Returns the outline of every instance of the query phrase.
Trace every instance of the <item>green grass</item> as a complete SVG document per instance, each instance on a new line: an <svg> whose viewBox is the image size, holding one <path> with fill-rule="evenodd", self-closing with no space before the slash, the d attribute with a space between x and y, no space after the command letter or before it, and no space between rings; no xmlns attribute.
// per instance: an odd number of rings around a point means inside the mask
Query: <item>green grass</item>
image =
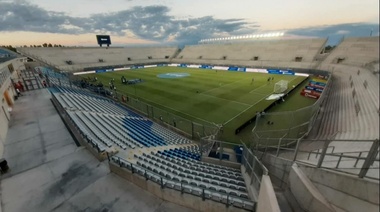
<svg viewBox="0 0 380 212"><path fill-rule="evenodd" d="M303 81L305 77L286 75L271 75L259 73L252 73L221 71L197 69L172 67L156 67L158 68L135 69L133 70L86 75L83 77L92 77L96 76L106 87L112 78L114 78L117 91L127 96L138 98L140 102L127 102L130 106L134 107L148 115L154 117L163 116L166 122L172 123L172 119L188 119L194 122L207 125L218 124L224 124L224 128L222 139L227 141L238 142L242 138L238 135L234 134L235 129L253 117L257 111L262 111L274 101L265 100L266 97L273 93L273 88L275 83L281 80L285 80L289 81L289 89ZM189 73L190 77L170 79L157 78L158 74L168 73L181 72ZM303 96L302 101L296 100L287 107L287 103L279 105L280 110L295 108L294 105L300 105L297 103L302 102L302 106L306 106L313 103ZM144 82L134 85L127 85L121 84L121 75L129 79L141 78ZM190 128L193 126L185 121L177 121L177 125L184 128ZM150 109L140 103L146 103L158 109ZM274 81L270 83L266 82L269 76L274 77ZM254 82L251 84L252 78L254 78ZM248 127L252 130L252 125ZM181 129L186 132L190 132L183 129Z"/></svg>

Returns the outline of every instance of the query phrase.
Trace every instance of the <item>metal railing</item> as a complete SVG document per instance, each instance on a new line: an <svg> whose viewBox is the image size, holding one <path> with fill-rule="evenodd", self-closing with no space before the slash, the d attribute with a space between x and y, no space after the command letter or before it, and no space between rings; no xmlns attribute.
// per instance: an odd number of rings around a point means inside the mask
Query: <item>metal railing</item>
<svg viewBox="0 0 380 212"><path fill-rule="evenodd" d="M264 175L268 175L268 170L257 157L256 155L243 144L244 145L242 161L242 165L245 167L246 173L247 174L249 174L250 178L250 184L254 186L255 190L258 191L260 190L262 176Z"/></svg>
<svg viewBox="0 0 380 212"><path fill-rule="evenodd" d="M321 107L328 95L331 90L330 88L331 86L332 76L330 74L323 92L318 100L313 104L309 106L298 109L294 111L276 112L266 112L261 114L259 113L255 121L255 125L252 131L254 136L254 143L266 143L259 141L263 139L265 140L270 139L274 141L271 143L277 143L286 138L286 141L293 143L308 134L312 130L315 123ZM272 126L267 124L270 122L275 122L276 128L270 127Z"/></svg>
<svg viewBox="0 0 380 212"><path fill-rule="evenodd" d="M281 142L274 146L268 146L262 145L253 147L253 152L259 157L266 154L270 154L292 160L298 163L308 164L317 168L324 168L355 175L361 178L365 177L367 178L379 180L380 161L379 156L379 139L369 140L336 140L332 139L326 140L314 140L300 139L296 142L289 146L281 145ZM317 147L310 149L312 144L317 144ZM362 148L357 151L351 151L356 148ZM281 141L287 143L290 141Z"/></svg>

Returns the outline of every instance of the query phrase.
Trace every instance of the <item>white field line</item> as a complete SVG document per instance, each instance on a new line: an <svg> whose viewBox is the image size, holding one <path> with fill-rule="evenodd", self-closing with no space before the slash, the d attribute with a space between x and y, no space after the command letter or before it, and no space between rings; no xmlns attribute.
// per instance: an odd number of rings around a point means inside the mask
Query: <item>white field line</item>
<svg viewBox="0 0 380 212"><path fill-rule="evenodd" d="M196 117L187 113L183 112L167 106L157 103L155 103L153 104L159 105L165 108L171 109L172 110L186 115L194 118L205 122L210 124L214 124L212 122L202 119L198 117Z"/></svg>
<svg viewBox="0 0 380 212"><path fill-rule="evenodd" d="M265 84L255 89L254 89L248 93L255 93L257 92L253 92L263 87L270 85L272 85L272 83L267 84L269 83ZM289 83L298 78L299 77L297 77L293 78L291 81L287 82ZM260 94L262 93L258 93L256 94ZM265 95L264 93L263 95Z"/></svg>
<svg viewBox="0 0 380 212"><path fill-rule="evenodd" d="M201 94L207 93L220 88L230 85L234 84L243 80L245 79L241 79L230 83L225 84L221 86L210 89L203 92Z"/></svg>
<svg viewBox="0 0 380 212"><path fill-rule="evenodd" d="M257 102L246 109L232 118L223 124L225 125L230 122L230 121L234 119L246 111L254 106L259 102L266 98L267 97L271 95L266 95L268 96L265 96L259 100Z"/></svg>
<svg viewBox="0 0 380 212"><path fill-rule="evenodd" d="M261 86L250 91L249 93L252 93L257 90L263 87L268 86L268 84L265 84Z"/></svg>
<svg viewBox="0 0 380 212"><path fill-rule="evenodd" d="M249 109L254 106L259 102L266 98L267 97L273 94L274 93L270 93L270 94L265 96L259 100L254 104L243 111L232 118L223 124L225 125L230 122L230 121L234 119ZM296 77L290 81L288 82L290 82L298 78L299 77Z"/></svg>
<svg viewBox="0 0 380 212"><path fill-rule="evenodd" d="M208 94L202 93L199 94L214 98L225 100L231 102L232 102L243 105L250 106L252 105L249 104L240 102L227 99L219 97L213 96Z"/></svg>

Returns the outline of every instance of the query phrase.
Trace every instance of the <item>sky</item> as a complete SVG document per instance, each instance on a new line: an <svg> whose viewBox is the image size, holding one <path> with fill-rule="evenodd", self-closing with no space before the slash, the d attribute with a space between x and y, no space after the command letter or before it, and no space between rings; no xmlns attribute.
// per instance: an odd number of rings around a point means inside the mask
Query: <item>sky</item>
<svg viewBox="0 0 380 212"><path fill-rule="evenodd" d="M68 46L96 46L95 34L110 34L113 46L140 45L188 45L195 44L202 39L215 38L229 36L257 34L272 32L285 32L286 36L303 37L316 37L329 38L329 44L335 44L344 37L359 36L379 36L379 0L256 0L67 0L63 1L53 0L0 0L0 45L40 45L44 43L60 44Z"/></svg>

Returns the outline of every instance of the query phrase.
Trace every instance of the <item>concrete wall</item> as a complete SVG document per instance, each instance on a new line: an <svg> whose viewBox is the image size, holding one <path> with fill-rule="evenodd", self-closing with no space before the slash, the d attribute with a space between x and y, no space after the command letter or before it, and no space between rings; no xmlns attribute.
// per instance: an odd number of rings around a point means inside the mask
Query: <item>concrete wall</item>
<svg viewBox="0 0 380 212"><path fill-rule="evenodd" d="M278 202L269 176L267 175L263 175L261 180L261 184L259 193L257 209L257 212L279 212L282 210L280 210Z"/></svg>
<svg viewBox="0 0 380 212"><path fill-rule="evenodd" d="M276 186L280 188L285 189L288 187L288 179L290 170L293 163L293 161L282 158L280 158L270 154L265 154L263 157L262 161L265 166L268 170L272 183Z"/></svg>
<svg viewBox="0 0 380 212"><path fill-rule="evenodd" d="M321 211L326 212L332 212L336 211L319 191L308 178L298 166L297 164L293 164L292 168L289 174L289 187L292 193L295 197L301 208L307 211L313 212L313 211L317 212Z"/></svg>
<svg viewBox="0 0 380 212"><path fill-rule="evenodd" d="M306 175L321 193L334 207L338 211L353 211L379 212L379 181L375 181L363 179L357 177L336 172L330 170L318 169L302 165L299 165L304 174Z"/></svg>
<svg viewBox="0 0 380 212"><path fill-rule="evenodd" d="M0 141L0 158L2 158L4 149L4 144L8 130L9 121L11 120L11 114L13 104L15 104L15 99L16 93L11 81L11 78L17 78L17 73L22 69L23 65L17 58L0 64L0 72L3 71L9 72L8 65L11 64L13 65L15 71L10 75L6 78L6 79L0 86ZM7 101L5 100L5 96L4 94L6 91L11 99L11 105L8 105Z"/></svg>
<svg viewBox="0 0 380 212"><path fill-rule="evenodd" d="M226 208L226 205L221 203L206 199L205 201L202 201L201 197L196 196L184 193L183 194L179 191L172 189L166 188L162 189L161 186L154 182L147 180L138 174L134 174L130 171L124 168L120 168L117 164L110 162L109 165L111 171L120 176L135 184L141 188L151 193L164 200L180 205L190 208L197 211L214 212L233 212L245 211L247 210L239 209L231 206Z"/></svg>

